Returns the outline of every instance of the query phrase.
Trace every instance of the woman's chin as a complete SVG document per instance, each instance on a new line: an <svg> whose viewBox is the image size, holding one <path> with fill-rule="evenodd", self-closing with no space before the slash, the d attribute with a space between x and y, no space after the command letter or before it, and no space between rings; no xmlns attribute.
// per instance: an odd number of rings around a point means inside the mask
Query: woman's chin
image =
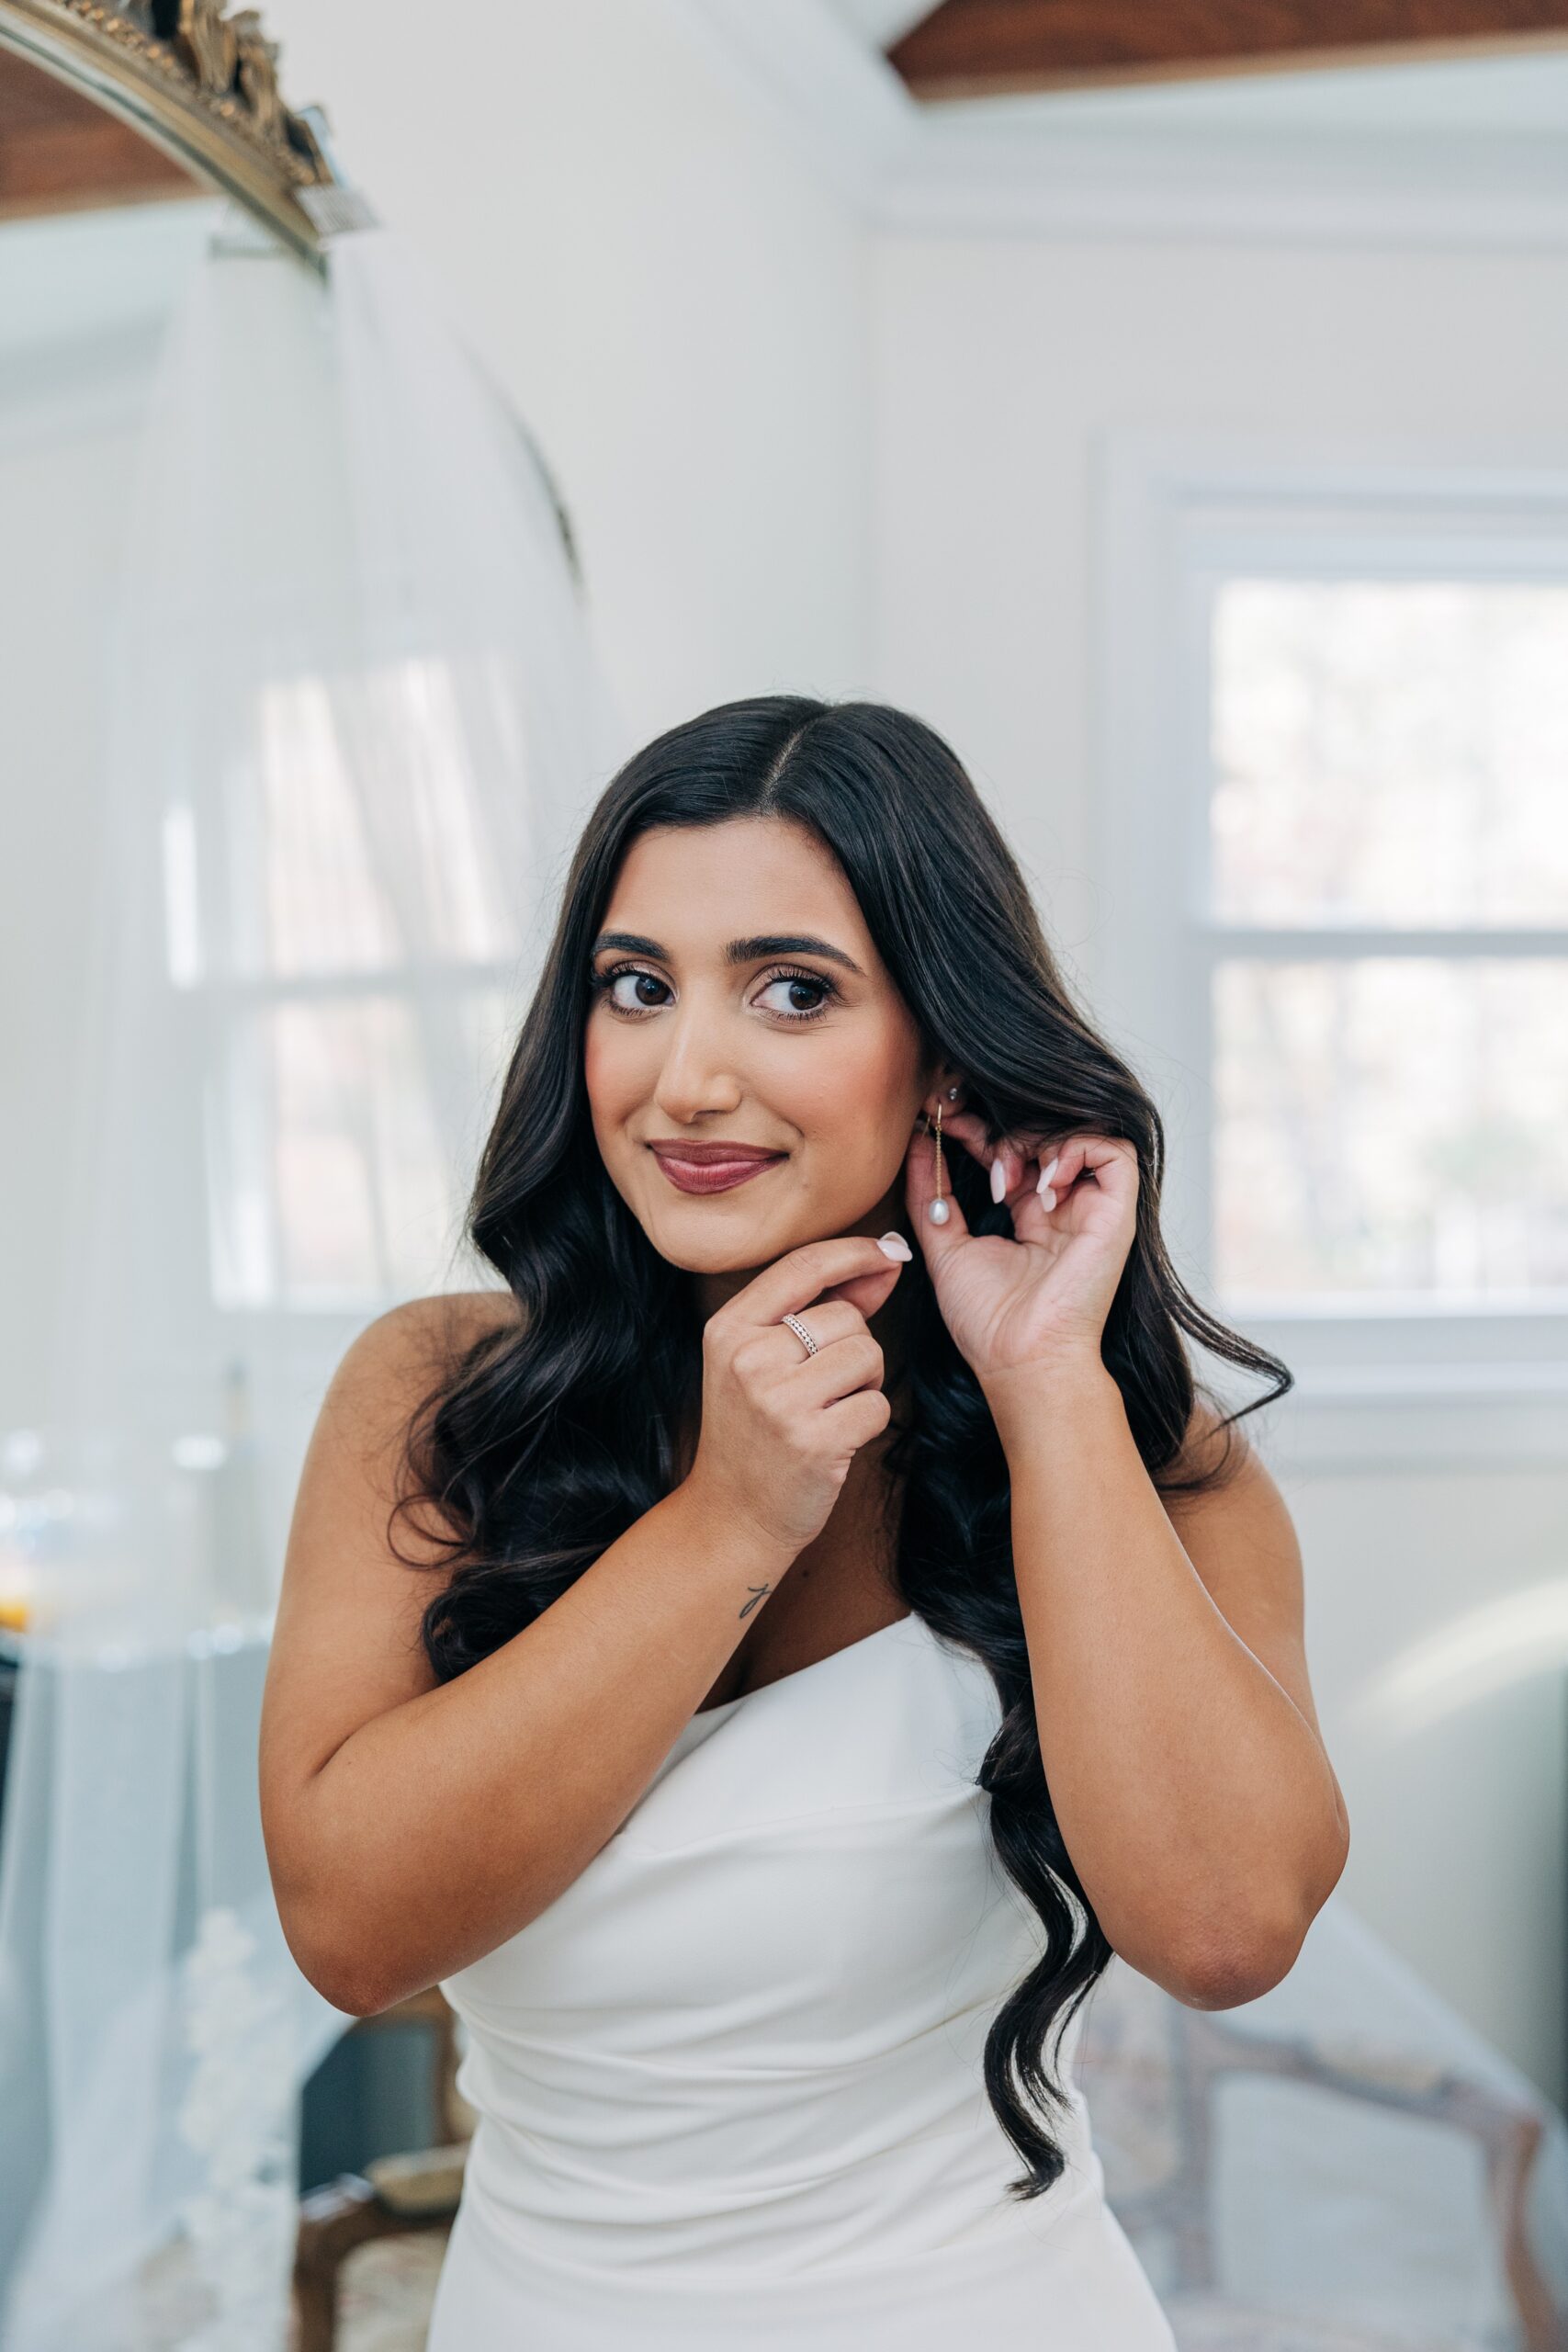
<svg viewBox="0 0 1568 2352"><path fill-rule="evenodd" d="M690 1272L716 1273L762 1262L765 1256L779 1254L769 1249L765 1236L773 1222L722 1208L720 1196L660 1205L657 1215L644 1215L640 1220L650 1245L670 1263Z"/></svg>
<svg viewBox="0 0 1568 2352"><path fill-rule="evenodd" d="M661 1207L659 1216L643 1218L644 1229L652 1247L671 1264L692 1274L716 1275L754 1271L773 1262L792 1250L843 1230L843 1227L819 1228L818 1220L749 1216L736 1210L714 1215L724 1196L710 1197L673 1210Z"/></svg>

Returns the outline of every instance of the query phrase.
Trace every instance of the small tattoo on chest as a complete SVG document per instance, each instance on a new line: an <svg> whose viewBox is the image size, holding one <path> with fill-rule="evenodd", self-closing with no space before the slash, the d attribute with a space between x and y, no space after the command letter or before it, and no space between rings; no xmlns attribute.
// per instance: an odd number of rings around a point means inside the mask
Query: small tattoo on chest
<svg viewBox="0 0 1568 2352"><path fill-rule="evenodd" d="M771 1585L765 1584L759 1587L749 1588L751 1597L738 1613L742 1621L773 1589Z"/></svg>

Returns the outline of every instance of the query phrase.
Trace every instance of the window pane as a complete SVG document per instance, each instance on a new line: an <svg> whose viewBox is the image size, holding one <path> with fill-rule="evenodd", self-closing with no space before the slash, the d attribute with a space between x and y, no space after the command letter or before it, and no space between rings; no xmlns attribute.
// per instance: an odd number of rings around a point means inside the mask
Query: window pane
<svg viewBox="0 0 1568 2352"><path fill-rule="evenodd" d="M448 1287L462 1211L516 1022L500 989L488 987L435 992L418 1002L386 994L274 1005L235 1021L224 1098L217 1110L211 1164L215 1300L221 1306L350 1309Z"/></svg>
<svg viewBox="0 0 1568 2352"><path fill-rule="evenodd" d="M257 693L250 754L226 778L227 885L231 899L210 950L214 966L250 977L387 971L416 960L505 963L520 952L513 865L526 831L525 776L521 768L488 799L479 782L482 752L468 738L474 712L491 718L500 697L487 694L481 663L459 680L450 662L411 656L395 664L349 676L302 675L272 680ZM171 877L170 922L173 962L183 902ZM496 839L497 807L516 838Z"/></svg>
<svg viewBox="0 0 1568 2352"><path fill-rule="evenodd" d="M1568 922L1568 585L1231 580L1218 593L1213 621L1211 835L1213 912L1237 922L1382 922L1404 925Z"/></svg>
<svg viewBox="0 0 1568 2352"><path fill-rule="evenodd" d="M1215 1122L1213 1148L1215 1277L1226 1296L1320 1297L1328 1293L1425 1294L1435 1303L1495 1303L1568 1289L1568 960L1380 958L1329 963L1224 961L1214 974Z"/></svg>

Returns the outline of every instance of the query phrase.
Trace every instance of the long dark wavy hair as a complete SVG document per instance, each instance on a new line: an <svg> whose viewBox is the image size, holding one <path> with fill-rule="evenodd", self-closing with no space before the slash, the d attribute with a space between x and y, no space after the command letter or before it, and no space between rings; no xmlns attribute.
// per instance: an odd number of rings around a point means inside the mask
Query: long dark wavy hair
<svg viewBox="0 0 1568 2352"><path fill-rule="evenodd" d="M678 1411L700 1397L701 1333L692 1277L660 1256L607 1176L591 1125L583 1069L592 950L626 851L645 830L768 816L806 826L838 859L888 973L931 1048L955 1064L989 1133L1089 1131L1131 1140L1140 1166L1136 1231L1101 1339L1142 1462L1161 1492L1195 1492L1227 1474L1231 1424L1292 1386L1287 1366L1207 1315L1176 1277L1159 1232L1164 1129L1151 1097L1070 999L1014 858L953 750L929 725L888 705L776 695L728 702L667 731L631 757L603 791L575 850L548 957L516 1042L467 1212L466 1236L511 1288L523 1314L463 1351L412 1417L397 1508L436 1505L449 1577L422 1618L423 1645L438 1680L455 1678L530 1623L679 1480ZM908 1412L886 1448L897 1511L895 1582L909 1608L989 1668L1003 1713L978 1774L998 1855L1047 1931L1043 1955L1000 2007L985 2042L984 2078L995 2113L1028 2168L1009 2188L1025 2198L1050 2188L1065 2165L1045 2118L1067 2098L1056 2076L1066 2029L1112 1955L1059 1831L1043 1763L1010 1544L1009 1466L978 1381L949 1335L919 1251L903 1274L909 1336ZM1274 1385L1217 1422L1224 1451L1202 1471L1182 1458L1198 1389L1181 1334ZM950 1182L972 1233L1011 1233L978 1162L954 1152Z"/></svg>

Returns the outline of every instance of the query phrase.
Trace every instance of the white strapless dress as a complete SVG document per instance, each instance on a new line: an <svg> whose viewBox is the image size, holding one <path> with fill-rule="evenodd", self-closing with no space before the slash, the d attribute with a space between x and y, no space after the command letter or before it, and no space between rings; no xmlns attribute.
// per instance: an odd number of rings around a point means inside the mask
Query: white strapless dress
<svg viewBox="0 0 1568 2352"><path fill-rule="evenodd" d="M442 1984L468 2036L457 2086L479 2116L426 2343L434 2352L1174 2352L1174 2338L1129 2243L1108 2208L1081 2093L1054 2123L1068 2165L1051 2190L1022 2202L1005 2192L1022 2165L995 2120L980 2077L981 2047L996 2009L1043 1950L1043 1928L993 1853L977 1768L1000 1719L996 1689L983 1666L910 1615L815 1664L693 1717L633 1811L570 1888L525 1929ZM1067 2085L1080 2017L1066 2037Z"/></svg>

